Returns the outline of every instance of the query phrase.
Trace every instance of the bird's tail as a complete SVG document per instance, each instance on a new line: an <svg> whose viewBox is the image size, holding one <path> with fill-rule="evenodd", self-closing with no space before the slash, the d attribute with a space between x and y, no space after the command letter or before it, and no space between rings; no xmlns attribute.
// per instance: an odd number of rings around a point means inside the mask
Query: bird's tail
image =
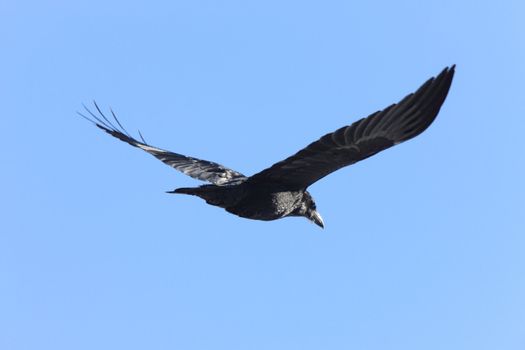
<svg viewBox="0 0 525 350"><path fill-rule="evenodd" d="M203 186L191 188L178 188L172 191L168 191L167 193L194 195L199 197L205 200L208 204L217 205L215 206L225 207L230 204L233 199L231 192L228 196L229 191L232 191L228 187L224 186L208 185L203 185Z"/></svg>
<svg viewBox="0 0 525 350"><path fill-rule="evenodd" d="M199 188L178 188L171 191L166 191L166 193L175 194L181 194L194 195L198 195L199 191Z"/></svg>

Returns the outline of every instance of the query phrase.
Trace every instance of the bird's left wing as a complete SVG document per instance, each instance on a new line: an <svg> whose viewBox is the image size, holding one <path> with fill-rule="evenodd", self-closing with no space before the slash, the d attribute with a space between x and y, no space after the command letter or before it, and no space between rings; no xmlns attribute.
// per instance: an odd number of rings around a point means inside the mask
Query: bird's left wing
<svg viewBox="0 0 525 350"><path fill-rule="evenodd" d="M148 145L140 133L141 142L134 138L126 131L112 111L111 112L114 122L113 122L104 115L96 103L94 104L99 116L84 106L88 115L78 112L81 116L94 123L95 125L109 134L135 147L142 149L168 165L185 174L196 179L209 182L218 185L223 185L233 181L246 179L246 176L240 173L213 162L182 155L155 147Z"/></svg>
<svg viewBox="0 0 525 350"><path fill-rule="evenodd" d="M390 147L414 137L424 131L433 121L437 115L448 93L454 73L454 66L443 70L437 77L429 79L414 93L410 94L399 102L354 123L327 134L290 157L250 177L248 181L252 183L280 184L292 189L305 189L310 185L334 171L362 160Z"/></svg>

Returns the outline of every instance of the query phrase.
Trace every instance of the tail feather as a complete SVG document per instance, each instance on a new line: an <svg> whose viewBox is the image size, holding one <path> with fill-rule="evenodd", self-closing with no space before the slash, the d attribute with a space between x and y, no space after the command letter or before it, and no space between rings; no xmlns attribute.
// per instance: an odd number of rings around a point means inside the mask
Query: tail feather
<svg viewBox="0 0 525 350"><path fill-rule="evenodd" d="M167 191L166 193L175 194L181 194L196 195L198 191L199 188L178 188L171 191Z"/></svg>
<svg viewBox="0 0 525 350"><path fill-rule="evenodd" d="M232 190L229 186L203 185L204 186L189 188L178 188L168 192L167 193L194 195L199 197L205 200L209 204L218 206L224 208L228 207L237 202L240 198L240 194L239 190Z"/></svg>

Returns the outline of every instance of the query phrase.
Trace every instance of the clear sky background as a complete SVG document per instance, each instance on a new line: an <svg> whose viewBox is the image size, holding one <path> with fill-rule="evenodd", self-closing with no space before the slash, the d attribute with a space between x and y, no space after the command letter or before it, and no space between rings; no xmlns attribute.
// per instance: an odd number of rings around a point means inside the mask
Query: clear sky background
<svg viewBox="0 0 525 350"><path fill-rule="evenodd" d="M419 349L525 349L525 6L523 1L164 1L7 1L0 2L0 99L1 103L0 174L0 349L32 349ZM129 131L139 129L152 145L221 163L249 175L283 159L319 137L399 100L446 66L456 63L458 69L449 95L435 123L419 137L328 177L310 187L327 227L324 231L300 217L267 222L244 220L193 197L164 194L165 190L201 184L167 167L145 153L108 136L74 113L95 98L104 109L113 108Z"/></svg>

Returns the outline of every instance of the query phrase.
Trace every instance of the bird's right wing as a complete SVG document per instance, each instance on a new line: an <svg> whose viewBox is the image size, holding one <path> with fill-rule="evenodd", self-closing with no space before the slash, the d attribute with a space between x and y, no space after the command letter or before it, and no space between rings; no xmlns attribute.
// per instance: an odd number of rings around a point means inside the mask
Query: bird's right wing
<svg viewBox="0 0 525 350"><path fill-rule="evenodd" d="M280 184L292 189L305 189L313 183L334 171L362 160L390 147L414 137L424 131L433 121L437 115L448 93L454 73L454 66L443 70L437 77L430 79L425 83L414 93L410 94L399 102L358 121L327 134L290 157L250 177L248 181L254 183Z"/></svg>
<svg viewBox="0 0 525 350"><path fill-rule="evenodd" d="M129 134L120 123L113 112L111 112L116 125L111 122L102 112L96 103L94 103L96 109L99 114L99 116L84 106L85 110L89 115L89 117L79 112L80 115L95 124L95 125L109 134L135 147L142 149L168 165L185 174L196 179L209 182L218 185L223 185L236 180L243 180L247 177L240 173L213 162L208 161L186 156L148 145L142 136L140 135L142 142L137 140L131 136Z"/></svg>

